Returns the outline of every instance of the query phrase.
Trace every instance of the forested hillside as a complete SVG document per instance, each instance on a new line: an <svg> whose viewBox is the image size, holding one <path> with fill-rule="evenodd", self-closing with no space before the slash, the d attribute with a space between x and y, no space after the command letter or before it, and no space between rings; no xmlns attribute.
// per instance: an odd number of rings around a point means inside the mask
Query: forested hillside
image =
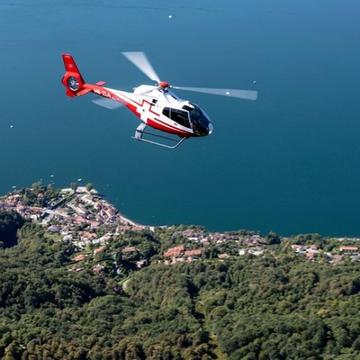
<svg viewBox="0 0 360 360"><path fill-rule="evenodd" d="M360 359L360 275L358 263L347 261L339 265L319 262L310 262L289 252L277 245L264 256L229 257L223 260L204 258L194 262L169 265L159 262L164 244L172 244L169 233L128 232L113 240L101 254L89 255L81 272L74 270L74 245L59 240L38 226L26 223L19 231L18 245L0 250L0 358L9 359L239 359ZM120 256L113 251L125 246L135 246L140 249L148 265L139 270L132 266L132 255ZM94 272L94 266L102 264L102 272ZM117 271L113 271L115 262Z"/></svg>

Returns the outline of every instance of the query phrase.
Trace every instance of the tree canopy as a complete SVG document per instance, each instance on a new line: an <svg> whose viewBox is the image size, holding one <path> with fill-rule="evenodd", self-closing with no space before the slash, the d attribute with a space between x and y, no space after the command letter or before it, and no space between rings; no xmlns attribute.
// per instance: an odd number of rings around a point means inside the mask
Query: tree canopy
<svg viewBox="0 0 360 360"><path fill-rule="evenodd" d="M184 263L168 266L158 262L164 243L171 244L177 241L163 234L159 235L145 232L129 232L120 236L100 254L88 256L81 266L74 263L75 250L71 243L65 243L52 238L39 226L27 224L19 230L19 242L16 246L0 250L0 358L15 359L227 359L354 359L360 357L360 285L359 264L349 262L336 266L326 263L310 262L291 254L278 252L260 257L231 257L224 260L209 258L190 263ZM149 265L139 270L128 265L144 257ZM137 247L135 254L118 255L125 246ZM100 262L105 270L97 274L92 268ZM269 242L277 242L276 235L270 235Z"/></svg>

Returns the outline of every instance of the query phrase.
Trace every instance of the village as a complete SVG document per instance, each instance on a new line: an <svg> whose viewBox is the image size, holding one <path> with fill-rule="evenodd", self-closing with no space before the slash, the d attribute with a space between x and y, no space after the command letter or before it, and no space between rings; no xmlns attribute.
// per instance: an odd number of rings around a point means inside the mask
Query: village
<svg viewBox="0 0 360 360"><path fill-rule="evenodd" d="M274 248L270 247L265 237L258 234L254 234L250 233L246 234L233 232L227 233L209 233L195 229L187 229L179 233L173 235L181 236L185 239L202 246L198 248L187 249L184 245L179 245L168 249L163 255L165 264L170 265L185 262L191 262L203 258L207 248L210 245L215 245L219 251L216 256L220 261L235 256L243 256L250 255L258 257L270 252L274 253ZM360 242L360 238L333 238L329 241L336 244L331 251L327 251L316 244L296 244L293 239L286 237L279 238L279 246L278 251L289 251L303 257L309 261L324 261L336 265L346 260L355 261L360 261L360 247L357 245L342 245L342 243L348 243L355 244Z"/></svg>
<svg viewBox="0 0 360 360"><path fill-rule="evenodd" d="M82 249L89 245L103 245L113 236L124 232L128 230L141 231L147 227L137 224L121 215L115 207L108 202L94 189L90 189L84 186L78 186L76 189L68 188L61 189L58 197L46 206L25 205L21 193L14 192L0 200L0 210L12 210L18 213L24 218L41 225L45 227L49 233L57 234L61 237L63 241L71 242L80 249ZM39 198L43 198L44 194L40 192L35 195ZM102 235L99 231L100 229L104 230Z"/></svg>
<svg viewBox="0 0 360 360"><path fill-rule="evenodd" d="M224 232L207 232L204 228L193 226L180 229L169 226L152 227L138 224L120 214L118 210L93 188L84 186L77 186L73 188L64 188L56 192L56 196L52 196L44 201L45 194L41 190L29 192L33 199L28 202L29 193L19 191L15 191L0 199L0 210L17 212L24 218L42 226L57 239L74 244L78 250L73 259L74 263L78 264L86 260L90 254L97 255L105 251L107 244L113 239L127 232L142 232L168 231L175 246L169 247L163 251L157 261L166 265L197 261L203 259L215 258L219 261L224 261L230 257L245 256L253 256L258 257L274 251L274 247L268 246L276 243L279 247L277 251L281 251L285 248L297 255L303 257L309 261L325 261L335 265L347 259L351 261L360 261L360 253L358 243L360 239L356 238L335 238L331 240L337 244L330 251L326 251L316 244L308 243L297 244L295 239L284 237L277 237L275 242L269 241L268 236L263 236L255 232L244 231ZM139 269L149 264L149 259L141 255L141 251L135 246L126 246L119 250L121 255L125 259L133 257L135 268ZM93 271L99 273L105 268L103 264L95 264ZM77 266L73 270L80 271L81 267Z"/></svg>

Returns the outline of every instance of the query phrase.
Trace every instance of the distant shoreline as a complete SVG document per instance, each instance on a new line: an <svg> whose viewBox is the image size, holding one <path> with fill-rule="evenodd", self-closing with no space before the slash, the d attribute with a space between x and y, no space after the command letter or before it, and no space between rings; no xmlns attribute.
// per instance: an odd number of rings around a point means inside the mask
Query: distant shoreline
<svg viewBox="0 0 360 360"><path fill-rule="evenodd" d="M101 193L92 187L91 191L96 194L109 204L115 209L118 215L122 222L127 223L133 227L142 228L157 228L155 227L163 228L181 225L187 227L191 227L193 226L206 228L207 232L222 233L229 233L243 231L247 231L260 234L264 232L255 230L250 230L245 228L237 229L225 230L221 230L215 229L211 231L201 224L186 224L182 223L166 224L157 225L149 224L143 224L137 221L133 220L127 216L116 206L111 202L107 198L106 194ZM342 235L338 236L325 234L327 235L316 232L302 232L283 235L285 234L280 234L282 238L286 238L303 235L315 234L319 235L324 238L335 238L340 240L340 241L348 239L352 241L360 241L360 235ZM23 187L18 189L14 189L3 195L0 195L0 211L3 207L2 200L7 198L7 196L23 191L27 189L32 189L29 187ZM62 191L69 191L73 189L69 188L61 188L53 187L61 192ZM76 187L80 189L84 189L87 187L86 186L80 185ZM50 186L48 185L42 185L45 186ZM64 200L63 198L61 202Z"/></svg>

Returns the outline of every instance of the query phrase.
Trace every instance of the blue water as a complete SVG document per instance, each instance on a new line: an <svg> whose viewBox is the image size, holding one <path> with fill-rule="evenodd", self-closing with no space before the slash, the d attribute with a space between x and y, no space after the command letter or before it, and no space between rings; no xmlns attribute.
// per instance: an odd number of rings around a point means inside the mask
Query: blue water
<svg viewBox="0 0 360 360"><path fill-rule="evenodd" d="M93 1L0 0L0 66L1 70L0 125L0 193L6 193L13 185L26 186L39 179L62 186L81 177L84 182L91 182L128 216L142 223L159 224L185 223L203 224L213 231L243 228L283 233L316 232L335 235L359 235L360 171L359 163L360 153L360 23L358 19L360 4L359 0L307 0L295 2L286 0L162 1ZM60 53L65 51L73 53L87 82L106 80L109 85L127 90L148 80L121 56L121 51L145 51L162 78L180 86L222 87L257 89L260 95L256 103L193 93L177 93L201 105L213 119L215 130L212 136L188 141L175 152L136 142L131 139L138 122L128 110L110 111L93 105L88 97L70 100L65 97L60 81L63 71Z"/></svg>

